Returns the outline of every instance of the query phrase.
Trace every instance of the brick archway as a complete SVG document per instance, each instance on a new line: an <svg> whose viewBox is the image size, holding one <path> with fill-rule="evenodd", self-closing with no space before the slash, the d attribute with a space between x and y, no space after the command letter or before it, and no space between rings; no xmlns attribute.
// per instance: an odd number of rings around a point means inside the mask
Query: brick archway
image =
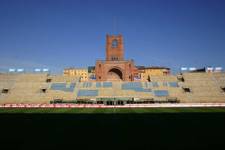
<svg viewBox="0 0 225 150"><path fill-rule="evenodd" d="M113 67L110 69L109 70L107 73L107 80L119 81L123 80L123 73L121 69L117 67Z"/></svg>

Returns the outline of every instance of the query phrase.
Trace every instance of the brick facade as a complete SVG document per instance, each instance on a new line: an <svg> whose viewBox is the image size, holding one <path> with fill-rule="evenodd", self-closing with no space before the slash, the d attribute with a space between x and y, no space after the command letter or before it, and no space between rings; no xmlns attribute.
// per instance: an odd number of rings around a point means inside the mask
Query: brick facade
<svg viewBox="0 0 225 150"><path fill-rule="evenodd" d="M134 77L137 73L137 69L134 64L134 61L132 60L124 60L124 54L123 39L122 35L115 36L115 35L109 36L111 35L107 35L106 38L106 60L97 60L96 63L95 71L96 75L96 80L99 81L116 81L120 80L125 81L133 81L134 79Z"/></svg>

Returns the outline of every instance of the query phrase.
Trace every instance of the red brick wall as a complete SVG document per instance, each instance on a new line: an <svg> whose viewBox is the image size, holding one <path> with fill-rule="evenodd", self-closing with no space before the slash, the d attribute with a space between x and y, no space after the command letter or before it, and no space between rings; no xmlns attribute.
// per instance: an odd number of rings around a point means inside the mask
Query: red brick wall
<svg viewBox="0 0 225 150"><path fill-rule="evenodd" d="M106 61L96 61L96 65L95 69L96 79L98 81L107 81L108 79L107 74L108 76L108 72L112 69L115 68L121 71L122 73L122 80L125 81L132 81L134 80L134 76L137 72L137 70L135 66L133 61L129 60L124 60L124 55L123 40L122 35L115 36L113 35L107 35L106 38ZM118 42L118 46L114 48L113 46L112 48L112 43L115 38ZM117 57L118 59L119 60L114 60L112 61L111 57Z"/></svg>
<svg viewBox="0 0 225 150"><path fill-rule="evenodd" d="M110 58L115 57L117 57L119 61L120 60L124 60L124 52L123 39L122 35L114 36L113 34L112 36L108 35L106 37L106 60L113 60ZM112 48L112 44L113 40L117 40L118 42L118 47L114 48L113 46Z"/></svg>

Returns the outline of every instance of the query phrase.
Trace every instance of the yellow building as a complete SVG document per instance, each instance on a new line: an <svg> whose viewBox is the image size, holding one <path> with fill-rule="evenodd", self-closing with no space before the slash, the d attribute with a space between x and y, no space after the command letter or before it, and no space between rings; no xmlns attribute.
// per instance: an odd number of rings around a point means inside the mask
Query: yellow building
<svg viewBox="0 0 225 150"><path fill-rule="evenodd" d="M64 69L63 75L64 74L66 76L72 76L80 78L80 81L88 81L88 69L84 68L68 68Z"/></svg>
<svg viewBox="0 0 225 150"><path fill-rule="evenodd" d="M170 68L162 67L141 67L137 69L139 70L139 76L142 81L145 81L150 80L150 76L158 76L169 75L170 73Z"/></svg>

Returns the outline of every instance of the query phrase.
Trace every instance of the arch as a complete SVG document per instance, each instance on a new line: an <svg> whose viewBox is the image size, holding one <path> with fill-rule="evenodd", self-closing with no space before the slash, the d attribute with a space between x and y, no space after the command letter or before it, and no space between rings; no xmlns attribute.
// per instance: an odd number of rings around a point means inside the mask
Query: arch
<svg viewBox="0 0 225 150"><path fill-rule="evenodd" d="M110 69L109 70L107 74L107 80L123 80L123 73L120 68L114 67Z"/></svg>

